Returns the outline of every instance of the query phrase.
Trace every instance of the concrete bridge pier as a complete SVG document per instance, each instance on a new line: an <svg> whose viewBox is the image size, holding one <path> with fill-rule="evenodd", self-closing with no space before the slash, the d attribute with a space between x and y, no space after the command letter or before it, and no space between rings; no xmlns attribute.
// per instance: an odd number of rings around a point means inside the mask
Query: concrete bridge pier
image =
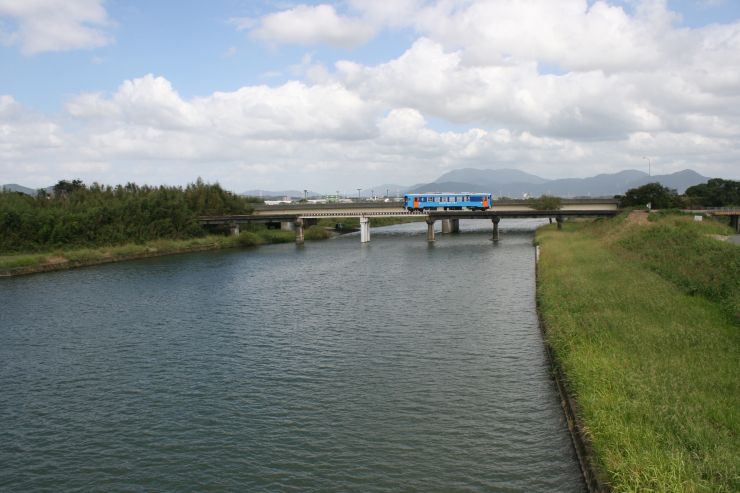
<svg viewBox="0 0 740 493"><path fill-rule="evenodd" d="M240 233L240 225L235 223L230 225L230 234L234 236L238 236Z"/></svg>
<svg viewBox="0 0 740 493"><path fill-rule="evenodd" d="M737 234L740 234L740 216L738 215L731 215L730 218L730 224Z"/></svg>
<svg viewBox="0 0 740 493"><path fill-rule="evenodd" d="M369 219L365 216L360 216L360 231L361 243L365 243L370 241L370 234Z"/></svg>
<svg viewBox="0 0 740 493"><path fill-rule="evenodd" d="M496 216L492 218L493 228L492 237L492 241L497 242L498 242L500 238L499 233L499 223L501 218L497 216Z"/></svg>
<svg viewBox="0 0 740 493"><path fill-rule="evenodd" d="M296 244L302 245L304 242L304 224L302 218L298 218L294 224L296 236L295 237Z"/></svg>
<svg viewBox="0 0 740 493"><path fill-rule="evenodd" d="M427 227L427 241L430 242L434 242L435 240L435 235L434 226L435 220L431 219L426 219Z"/></svg>
<svg viewBox="0 0 740 493"><path fill-rule="evenodd" d="M562 229L563 217L564 216L559 215L557 217L556 215L557 229L560 230Z"/></svg>
<svg viewBox="0 0 740 493"><path fill-rule="evenodd" d="M442 233L445 234L455 233L459 233L459 219L442 219Z"/></svg>

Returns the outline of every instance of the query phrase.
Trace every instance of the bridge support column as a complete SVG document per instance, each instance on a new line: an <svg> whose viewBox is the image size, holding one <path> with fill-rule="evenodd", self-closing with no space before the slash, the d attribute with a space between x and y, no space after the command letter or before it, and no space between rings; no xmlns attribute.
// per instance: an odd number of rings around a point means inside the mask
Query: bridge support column
<svg viewBox="0 0 740 493"><path fill-rule="evenodd" d="M234 236L238 236L240 233L240 228L239 224L231 224L230 227L230 234Z"/></svg>
<svg viewBox="0 0 740 493"><path fill-rule="evenodd" d="M560 230L562 229L562 224L564 219L563 216L559 215L557 217L556 215L557 229Z"/></svg>
<svg viewBox="0 0 740 493"><path fill-rule="evenodd" d="M296 244L302 245L304 242L304 228L303 219L299 218L294 222L295 230L295 234L296 232L295 238Z"/></svg>
<svg viewBox="0 0 740 493"><path fill-rule="evenodd" d="M493 228L492 237L492 241L497 242L498 242L500 238L499 233L499 223L501 218L497 216L492 217Z"/></svg>
<svg viewBox="0 0 740 493"><path fill-rule="evenodd" d="M362 216L360 219L360 235L361 243L370 242L370 232L369 221L368 217Z"/></svg>
<svg viewBox="0 0 740 493"><path fill-rule="evenodd" d="M434 225L435 221L432 219L426 219L427 227L427 241L430 242L434 242L435 240L435 236Z"/></svg>
<svg viewBox="0 0 740 493"><path fill-rule="evenodd" d="M740 216L736 215L731 215L730 218L730 224L737 234L740 234Z"/></svg>
<svg viewBox="0 0 740 493"><path fill-rule="evenodd" d="M442 233L445 234L455 233L459 233L459 219L442 219Z"/></svg>

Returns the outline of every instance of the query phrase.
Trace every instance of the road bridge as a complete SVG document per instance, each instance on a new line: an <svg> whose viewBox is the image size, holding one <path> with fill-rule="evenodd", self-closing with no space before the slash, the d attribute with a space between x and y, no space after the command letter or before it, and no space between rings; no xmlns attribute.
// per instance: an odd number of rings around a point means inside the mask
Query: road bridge
<svg viewBox="0 0 740 493"><path fill-rule="evenodd" d="M737 234L740 234L740 208L736 207L711 207L709 208L684 210L684 212L711 216L730 217L730 224Z"/></svg>
<svg viewBox="0 0 740 493"><path fill-rule="evenodd" d="M483 211L457 210L445 210L408 211L397 202L360 202L348 204L284 204L272 206L261 205L256 207L251 215L204 216L198 220L203 225L230 225L232 233L239 234L239 225L257 222L280 222L283 229L294 229L296 233L296 243L303 243L304 227L310 222L323 218L339 218L356 217L360 219L360 238L362 243L370 240L369 219L373 217L423 217L427 224L427 241L435 241L434 225L436 221L442 221L442 233L450 233L459 232L459 219L476 219L491 220L493 227L493 241L499 241L498 223L505 218L554 218L557 222L559 229L565 217L609 217L619 214L618 201L613 199L563 199L558 210L537 210L531 207L531 203L521 200L496 201L491 208Z"/></svg>

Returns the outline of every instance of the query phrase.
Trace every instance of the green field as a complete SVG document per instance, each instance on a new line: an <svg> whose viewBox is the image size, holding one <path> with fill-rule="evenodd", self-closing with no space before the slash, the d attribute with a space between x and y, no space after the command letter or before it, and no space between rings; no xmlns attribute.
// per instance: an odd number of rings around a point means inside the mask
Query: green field
<svg viewBox="0 0 740 493"><path fill-rule="evenodd" d="M561 232L550 226L538 230L537 241L542 247L538 272L538 300L547 340L552 347L556 364L561 367L594 451L597 474L616 491L740 491L740 454L740 339L738 311L740 291L740 248L709 236L728 232L724 226L708 221L697 224L682 216L666 216L639 225L623 218L595 223L567 223Z"/></svg>

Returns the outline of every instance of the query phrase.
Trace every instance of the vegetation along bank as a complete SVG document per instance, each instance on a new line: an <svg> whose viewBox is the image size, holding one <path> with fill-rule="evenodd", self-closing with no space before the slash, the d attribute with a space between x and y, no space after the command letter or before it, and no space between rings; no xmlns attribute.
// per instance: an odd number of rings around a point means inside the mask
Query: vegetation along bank
<svg viewBox="0 0 740 493"><path fill-rule="evenodd" d="M212 234L198 224L197 217L203 215L249 214L258 199L239 196L224 190L217 184L207 184L199 180L185 187L152 187L129 184L114 187L95 184L88 186L78 180L58 182L51 194L41 190L36 197L12 192L0 192L0 276L6 276L61 269L145 257L214 249L253 246L264 244L294 241L294 232L270 230L261 225L250 225L238 236L227 236L228 231ZM328 234L320 228L308 228L305 235L307 240L327 238Z"/></svg>
<svg viewBox="0 0 740 493"><path fill-rule="evenodd" d="M601 482L618 491L740 491L740 379L740 247L716 239L716 235L732 234L724 225L711 221L694 222L691 216L637 212L597 223L567 222L562 232L549 225L537 231L540 253L537 294L546 340L562 373L593 456L589 457Z"/></svg>
<svg viewBox="0 0 740 493"><path fill-rule="evenodd" d="M215 249L254 246L295 241L294 232L271 230L261 224L242 225L240 236L228 236L228 228L221 231L208 231L198 223L198 216L240 214L250 214L259 198L239 196L224 190L217 184L208 184L199 179L186 187L149 187L130 183L113 187L98 184L86 185L81 180L59 181L50 192L40 190L35 197L16 192L0 191L0 277L48 271L146 257ZM324 240L332 235L326 230L341 224L339 230L350 231L359 227L359 220L354 218L333 219L327 218L305 230L304 237L307 241ZM372 218L371 226L382 226L409 221L409 218Z"/></svg>

